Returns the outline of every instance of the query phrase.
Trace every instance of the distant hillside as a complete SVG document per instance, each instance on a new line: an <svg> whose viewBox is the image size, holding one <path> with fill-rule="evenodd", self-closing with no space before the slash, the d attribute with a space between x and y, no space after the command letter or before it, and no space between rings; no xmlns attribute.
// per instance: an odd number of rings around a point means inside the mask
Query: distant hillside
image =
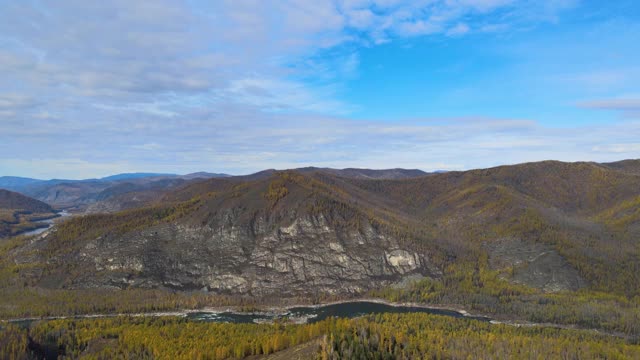
<svg viewBox="0 0 640 360"><path fill-rule="evenodd" d="M6 176L2 176L0 179L0 188L11 190L19 189L31 184L35 183L42 182L42 180L20 177Z"/></svg>
<svg viewBox="0 0 640 360"><path fill-rule="evenodd" d="M80 200L87 205L84 209L85 213L103 213L124 210L149 205L160 200L164 194L181 186L190 181L180 178L161 178L154 181L140 183L125 181L127 182L120 182L108 187L96 194L90 194Z"/></svg>
<svg viewBox="0 0 640 360"><path fill-rule="evenodd" d="M112 182L128 180L144 179L148 179L150 178L156 180L158 179L175 178L186 180L197 179L215 178L222 177L230 177L231 175L220 173L198 172L181 175L175 174L153 173L126 173L114 175L105 177L98 180Z"/></svg>
<svg viewBox="0 0 640 360"><path fill-rule="evenodd" d="M606 163L602 163L601 165L608 168L633 174L640 175L640 159L630 159L628 160L624 160L616 162Z"/></svg>
<svg viewBox="0 0 640 360"><path fill-rule="evenodd" d="M358 169L354 168L338 169L329 168L308 167L292 169L290 170L305 174L320 173L324 173L347 178L360 179L404 179L429 175L429 173L416 169L402 169L398 168L394 169L384 169L380 170L370 169ZM242 180L256 180L268 178L278 171L274 169L268 169L252 174L232 177L232 178Z"/></svg>
<svg viewBox="0 0 640 360"><path fill-rule="evenodd" d="M23 195L19 193L6 190L0 188L0 209L34 212L35 213L46 213L53 212L51 206L45 203Z"/></svg>
<svg viewBox="0 0 640 360"><path fill-rule="evenodd" d="M57 216L49 205L40 201L33 199L18 193L2 189L0 189L0 238L3 238L19 234L42 227L47 227L48 225L36 222L40 218L48 218Z"/></svg>
<svg viewBox="0 0 640 360"><path fill-rule="evenodd" d="M101 178L100 180L105 181L112 181L125 180L145 178L154 177L175 177L179 175L175 174L153 173L122 173Z"/></svg>
<svg viewBox="0 0 640 360"><path fill-rule="evenodd" d="M277 171L270 169L253 174L242 176L233 176L222 173L197 172L184 175L157 173L126 173L113 175L98 179L74 180L55 179L47 180L13 177L0 177L0 188L16 191L59 208L63 208L78 212L97 212L121 210L146 205L159 197L161 193L172 190L184 181L199 181L215 178L227 178L236 181L247 181L267 178ZM399 179L423 176L428 174L420 170L393 169L381 170L359 169L337 169L308 167L295 170L302 173L310 173L321 172L349 178L364 179Z"/></svg>
<svg viewBox="0 0 640 360"><path fill-rule="evenodd" d="M0 178L0 184L5 184L8 190L16 191L28 196L47 203L58 208L63 208L78 212L82 212L91 207L92 211L107 211L120 210L143 205L154 199L158 193L168 190L187 181L196 181L210 178L223 177L229 177L225 174L219 174L201 172L184 175L149 173L128 173L109 176L101 179L69 180L60 179L42 180L24 178L6 177ZM142 192L138 195L132 193L135 192ZM131 196L123 195L124 193L131 194ZM96 203L109 201L103 204Z"/></svg>
<svg viewBox="0 0 640 360"><path fill-rule="evenodd" d="M324 172L338 176L359 179L403 179L424 176L429 174L425 172L417 169L402 169L398 168L392 169L384 169L380 170L351 168L342 169L320 168L309 167L309 168L294 169L303 173L314 172Z"/></svg>
<svg viewBox="0 0 640 360"><path fill-rule="evenodd" d="M195 172L197 173L192 173L184 175L178 176L181 178L186 180L197 179L218 178L232 177L232 175L221 173Z"/></svg>
<svg viewBox="0 0 640 360"><path fill-rule="evenodd" d="M146 179L150 178L154 180L163 179L181 179L185 180L200 179L215 178L224 177L228 177L233 176L228 174L220 173L196 172L183 175L174 174L154 173L126 173L114 175L102 178L99 180L104 181L113 182L127 180Z"/></svg>

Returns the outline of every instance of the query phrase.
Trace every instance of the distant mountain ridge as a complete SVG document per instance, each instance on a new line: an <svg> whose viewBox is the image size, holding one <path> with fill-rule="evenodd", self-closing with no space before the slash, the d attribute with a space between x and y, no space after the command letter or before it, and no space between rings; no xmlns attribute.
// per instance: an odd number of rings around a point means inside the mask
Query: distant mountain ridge
<svg viewBox="0 0 640 360"><path fill-rule="evenodd" d="M2 176L0 179L0 188L9 189L9 190L14 189L18 189L30 184L41 182L45 181L43 180L23 177L9 176Z"/></svg>
<svg viewBox="0 0 640 360"><path fill-rule="evenodd" d="M19 191L26 187L35 185L50 184L88 182L97 182L102 181L107 182L111 182L127 180L135 180L149 178L179 178L190 179L201 178L224 177L230 177L231 175L220 173L199 172L182 175L166 173L144 173L124 173L112 175L101 178L95 178L75 180L71 179L49 179L47 180L23 177L11 176L0 176L0 187L8 190Z"/></svg>
<svg viewBox="0 0 640 360"><path fill-rule="evenodd" d="M305 173L314 172L324 172L343 177L362 179L404 179L429 175L428 173L418 169L404 169L400 168L388 169L380 169L348 168L342 169L324 168L308 167L306 168L299 168L293 170Z"/></svg>
<svg viewBox="0 0 640 360"><path fill-rule="evenodd" d="M107 181L111 181L124 180L135 179L155 177L175 177L180 176L176 174L160 173L122 173L118 174L109 176L101 178L98 180Z"/></svg>
<svg viewBox="0 0 640 360"><path fill-rule="evenodd" d="M130 199L123 193L158 191L167 190L180 185L187 181L194 181L217 177L226 177L230 175L202 172L183 175L152 173L126 173L113 175L98 179L71 180L59 179L43 180L8 176L0 177L0 188L18 192L47 203L57 208L64 208L79 211L83 211L97 202L112 200L108 203L92 208L104 210L119 210L133 206L138 206L151 200L155 194L148 193L143 196L137 197L133 194ZM116 199L109 199L112 195Z"/></svg>
<svg viewBox="0 0 640 360"><path fill-rule="evenodd" d="M345 168L343 169L311 167L306 167L282 170L270 169L263 170L252 174L235 176L230 178L242 180L255 180L267 178L278 172L285 171L294 171L307 174L316 173L325 173L347 178L366 179L405 179L415 177L426 176L432 174L418 169L404 169L400 168L386 169Z"/></svg>
<svg viewBox="0 0 640 360"><path fill-rule="evenodd" d="M55 207L78 211L99 212L122 210L147 204L161 197L161 193L183 186L186 182L215 178L224 178L236 181L244 181L254 179L265 179L277 171L270 169L248 175L240 176L234 176L222 173L199 172L182 175L163 173L127 173L117 174L97 179L71 180L58 179L44 180L16 177L0 177L0 187L19 192L49 204ZM392 169L382 170L360 169L351 168L345 169L339 169L308 167L295 170L304 173L320 172L345 177L364 179L401 179L429 175L421 170Z"/></svg>
<svg viewBox="0 0 640 360"><path fill-rule="evenodd" d="M200 172L182 175L155 173L128 173L118 174L99 179L73 180L43 180L15 177L0 177L0 187L15 191L47 203L57 208L80 212L110 212L145 206L158 201L170 192L187 186L191 183L211 179L225 179L233 183L268 179L283 170L268 169L253 174L238 176L232 176L227 174ZM287 170L309 175L322 174L348 179L368 181L387 180L404 180L427 177L450 173L445 171L438 171L429 173L416 169L372 169L350 168L341 169L309 167ZM589 163L595 166L629 174L640 174L640 160L625 160L611 163ZM460 172L449 172L453 174Z"/></svg>

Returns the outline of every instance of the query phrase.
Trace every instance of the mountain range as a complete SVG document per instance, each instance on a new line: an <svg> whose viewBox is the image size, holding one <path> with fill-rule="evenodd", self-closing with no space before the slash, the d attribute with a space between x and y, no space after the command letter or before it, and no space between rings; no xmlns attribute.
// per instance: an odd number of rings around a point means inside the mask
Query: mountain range
<svg viewBox="0 0 640 360"><path fill-rule="evenodd" d="M136 191L151 190L155 191L169 189L180 185L187 181L217 177L226 177L230 175L200 172L184 175L149 173L126 173L114 175L98 179L72 180L57 179L43 180L28 178L6 176L0 177L0 188L15 191L41 201L45 202L58 209L65 209L78 212L113 210L139 205L139 201L133 196L129 198L120 199L104 204L96 204L109 199L113 196L119 196ZM121 208L116 204L126 204Z"/></svg>
<svg viewBox="0 0 640 360"><path fill-rule="evenodd" d="M152 173L126 173L109 176L98 179L72 180L57 179L45 180L7 176L0 177L0 188L18 192L33 198L47 203L58 209L65 209L76 212L86 212L91 213L121 210L146 204L159 197L159 193L177 188L189 182L213 178L233 178L237 180L245 180L265 178L276 172L273 168L253 174L242 176L232 176L227 174L217 173L200 172L183 175ZM418 170L392 169L386 170L313 168L314 167L296 169L300 172L307 173L319 171L353 178L390 179L408 178L425 175L425 172Z"/></svg>
<svg viewBox="0 0 640 360"><path fill-rule="evenodd" d="M153 288L189 291L193 290L258 297L279 297L359 294L387 286L400 286L413 279L444 279L453 264L484 264L508 281L549 292L588 289L631 296L640 295L640 263L637 240L640 235L640 160L602 164L549 161L467 171L429 174L410 170L338 170L309 168L281 171L270 170L248 176L203 179L164 186L161 191L136 188L136 183L115 185L109 189L125 188L119 194L136 194L147 199L124 211L73 217L37 239L10 252L15 262L30 264L21 275L31 286L72 289L117 288Z"/></svg>

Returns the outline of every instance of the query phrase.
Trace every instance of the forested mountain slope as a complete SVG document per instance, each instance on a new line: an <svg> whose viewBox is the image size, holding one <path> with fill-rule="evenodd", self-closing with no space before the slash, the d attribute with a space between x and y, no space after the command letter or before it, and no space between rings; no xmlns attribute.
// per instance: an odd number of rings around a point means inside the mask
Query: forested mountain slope
<svg viewBox="0 0 640 360"><path fill-rule="evenodd" d="M52 207L45 203L28 197L18 193L2 189L0 189L0 209L8 209L24 211L45 213L46 212L52 212Z"/></svg>
<svg viewBox="0 0 640 360"><path fill-rule="evenodd" d="M488 267L514 282L552 291L587 287L629 295L639 292L638 230L637 221L640 176L594 163L564 163L552 161L461 172L452 172L399 180L369 180L336 176L325 171L276 171L267 178L247 181L225 178L194 183L169 194L155 206L118 213L80 217L66 222L45 238L13 253L18 258L37 248L43 273L32 270L27 276L35 285L72 288L113 287L152 287L248 294L259 296L357 293L402 281L407 277L440 278L449 265L485 261Z"/></svg>

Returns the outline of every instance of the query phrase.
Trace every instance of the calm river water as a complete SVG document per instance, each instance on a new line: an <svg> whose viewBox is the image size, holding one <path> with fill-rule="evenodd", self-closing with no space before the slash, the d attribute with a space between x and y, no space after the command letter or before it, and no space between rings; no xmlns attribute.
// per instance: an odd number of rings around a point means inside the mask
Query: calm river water
<svg viewBox="0 0 640 360"><path fill-rule="evenodd" d="M196 312L187 314L187 318L197 321L244 323L252 323L269 322L274 320L286 318L295 322L305 323L311 323L323 320L330 317L335 317L352 318L370 314L383 313L414 313L416 312L434 314L460 318L464 317L484 321L490 321L491 319L479 316L466 316L459 312L451 310L432 309L428 308L411 306L395 306L376 302L362 301L355 301L319 306L299 307L291 308L282 313L246 313L248 314L229 312Z"/></svg>

